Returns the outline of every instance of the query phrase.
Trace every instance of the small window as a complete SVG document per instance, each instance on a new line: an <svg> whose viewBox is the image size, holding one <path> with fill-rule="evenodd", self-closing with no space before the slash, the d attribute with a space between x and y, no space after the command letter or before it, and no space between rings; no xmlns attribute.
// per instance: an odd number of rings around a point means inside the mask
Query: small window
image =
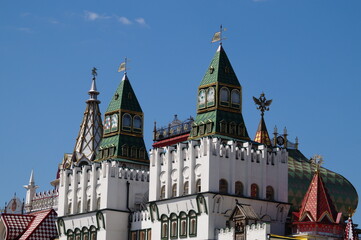
<svg viewBox="0 0 361 240"><path fill-rule="evenodd" d="M164 184L161 188L160 195L160 199L165 199L165 186Z"/></svg>
<svg viewBox="0 0 361 240"><path fill-rule="evenodd" d="M229 133L233 135L237 134L236 133L236 124L233 122L232 121L229 125Z"/></svg>
<svg viewBox="0 0 361 240"><path fill-rule="evenodd" d="M125 113L123 116L122 121L122 129L126 131L130 131L131 129L131 116L129 114Z"/></svg>
<svg viewBox="0 0 361 240"><path fill-rule="evenodd" d="M186 237L187 235L187 217L186 213L182 212L180 214L180 224L179 229L180 227L179 233L180 237Z"/></svg>
<svg viewBox="0 0 361 240"><path fill-rule="evenodd" d="M227 106L229 106L229 94L230 96L228 88L224 87L222 87L220 91L220 105Z"/></svg>
<svg viewBox="0 0 361 240"><path fill-rule="evenodd" d="M133 231L132 230L130 239L133 240L137 240L137 231Z"/></svg>
<svg viewBox="0 0 361 240"><path fill-rule="evenodd" d="M245 128L243 123L242 123L238 125L238 136L245 136Z"/></svg>
<svg viewBox="0 0 361 240"><path fill-rule="evenodd" d="M187 180L184 184L183 189L183 195L188 195L189 193L189 183Z"/></svg>
<svg viewBox="0 0 361 240"><path fill-rule="evenodd" d="M103 150L103 157L105 158L109 156L109 148L107 148Z"/></svg>
<svg viewBox="0 0 361 240"><path fill-rule="evenodd" d="M223 120L221 120L220 125L220 132L223 133L227 133L227 123Z"/></svg>
<svg viewBox="0 0 361 240"><path fill-rule="evenodd" d="M97 199L97 209L99 210L101 206L101 199L99 196Z"/></svg>
<svg viewBox="0 0 361 240"><path fill-rule="evenodd" d="M128 156L128 146L124 144L122 147L122 156L128 157L126 156Z"/></svg>
<svg viewBox="0 0 361 240"><path fill-rule="evenodd" d="M270 200L273 201L274 199L274 190L272 186L267 186L266 189L266 200Z"/></svg>
<svg viewBox="0 0 361 240"><path fill-rule="evenodd" d="M119 123L118 118L118 114L116 113L112 115L111 120L111 131L114 132L112 131L117 131L118 129L118 121Z"/></svg>
<svg viewBox="0 0 361 240"><path fill-rule="evenodd" d="M91 200L89 199L88 198L87 203L86 211L91 211Z"/></svg>
<svg viewBox="0 0 361 240"><path fill-rule="evenodd" d="M172 197L176 197L177 195L177 184L175 184L177 183L173 184L172 189Z"/></svg>
<svg viewBox="0 0 361 240"><path fill-rule="evenodd" d="M110 147L109 150L109 156L113 156L115 152L115 147Z"/></svg>
<svg viewBox="0 0 361 240"><path fill-rule="evenodd" d="M193 211L192 210L189 214L189 236L193 237L197 235L197 216L195 212Z"/></svg>
<svg viewBox="0 0 361 240"><path fill-rule="evenodd" d="M259 189L258 185L254 183L254 184L251 185L251 197L254 198L259 198Z"/></svg>
<svg viewBox="0 0 361 240"><path fill-rule="evenodd" d="M201 179L198 179L196 182L196 192L199 193L201 192Z"/></svg>
<svg viewBox="0 0 361 240"><path fill-rule="evenodd" d="M164 239L168 239L168 220L167 216L163 215L161 217L161 238L162 240Z"/></svg>
<svg viewBox="0 0 361 240"><path fill-rule="evenodd" d="M242 182L238 181L236 182L235 183L235 195L239 196L243 196L243 186Z"/></svg>
<svg viewBox="0 0 361 240"><path fill-rule="evenodd" d="M140 231L139 232L139 240L146 240L146 230L142 230Z"/></svg>
<svg viewBox="0 0 361 240"><path fill-rule="evenodd" d="M192 134L193 136L197 136L198 134L198 126L193 126L192 129Z"/></svg>
<svg viewBox="0 0 361 240"><path fill-rule="evenodd" d="M208 88L207 93L207 107L214 106L215 104L215 89L213 87L209 87L211 88Z"/></svg>
<svg viewBox="0 0 361 240"><path fill-rule="evenodd" d="M82 234L82 239L85 240L89 240L89 232L87 228L85 227L83 227Z"/></svg>
<svg viewBox="0 0 361 240"><path fill-rule="evenodd" d="M104 127L104 129L105 133L109 133L111 128L111 117L112 116L109 115L105 116Z"/></svg>
<svg viewBox="0 0 361 240"><path fill-rule="evenodd" d="M67 213L70 214L72 213L72 204L71 201L68 205L68 209Z"/></svg>
<svg viewBox="0 0 361 240"><path fill-rule="evenodd" d="M97 231L95 227L93 225L90 229L90 240L97 240Z"/></svg>
<svg viewBox="0 0 361 240"><path fill-rule="evenodd" d="M140 116L136 115L133 120L133 128L134 132L138 132L141 133L142 131L142 120Z"/></svg>
<svg viewBox="0 0 361 240"><path fill-rule="evenodd" d="M177 238L178 234L178 219L176 214L171 214L170 219L170 238L172 239Z"/></svg>
<svg viewBox="0 0 361 240"><path fill-rule="evenodd" d="M206 125L206 131L207 133L211 133L212 131L213 126L213 122L208 122Z"/></svg>
<svg viewBox="0 0 361 240"><path fill-rule="evenodd" d="M77 213L81 213L81 201L78 201L77 206Z"/></svg>
<svg viewBox="0 0 361 240"><path fill-rule="evenodd" d="M204 89L203 89L199 91L198 96L198 108L205 108L206 104L205 106L206 102L206 93Z"/></svg>
<svg viewBox="0 0 361 240"><path fill-rule="evenodd" d="M199 126L199 135L201 135L205 134L205 125L203 124Z"/></svg>
<svg viewBox="0 0 361 240"><path fill-rule="evenodd" d="M240 93L239 90L235 89L233 89L231 93L231 103L232 107L237 108L241 107L240 106L241 101L240 97Z"/></svg>
<svg viewBox="0 0 361 240"><path fill-rule="evenodd" d="M220 179L219 182L219 193L223 194L227 194L228 192L228 182L224 179Z"/></svg>
<svg viewBox="0 0 361 240"><path fill-rule="evenodd" d="M145 149L144 148L140 148L139 153L139 158L141 159L145 159Z"/></svg>
<svg viewBox="0 0 361 240"><path fill-rule="evenodd" d="M137 158L137 148L133 146L131 149L131 157L133 158Z"/></svg>

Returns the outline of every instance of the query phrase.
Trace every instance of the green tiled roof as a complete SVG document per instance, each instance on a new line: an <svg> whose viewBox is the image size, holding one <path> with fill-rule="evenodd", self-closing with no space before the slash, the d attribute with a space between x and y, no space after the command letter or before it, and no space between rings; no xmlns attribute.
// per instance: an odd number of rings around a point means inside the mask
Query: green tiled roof
<svg viewBox="0 0 361 240"><path fill-rule="evenodd" d="M120 109L125 110L138 112L142 112L142 110L136 96L128 79L127 75L124 75L124 76L115 93L106 111L106 112L110 112L115 111Z"/></svg>
<svg viewBox="0 0 361 240"><path fill-rule="evenodd" d="M206 72L200 85L205 85L218 82L221 83L230 84L238 86L240 86L240 84L238 80L230 62L222 46L220 45L209 66L209 67ZM213 73L209 70L210 68L214 69Z"/></svg>
<svg viewBox="0 0 361 240"><path fill-rule="evenodd" d="M292 149L288 149L289 156L288 161L288 170L289 180L288 184L289 192L289 202L292 203L292 210L295 211L299 210L304 196L312 179L314 172L310 161L298 150ZM343 212L344 216L347 216L347 211L349 207L356 209L358 202L358 195L355 189L351 183L341 175L321 167L320 172L322 179L333 202L338 212Z"/></svg>

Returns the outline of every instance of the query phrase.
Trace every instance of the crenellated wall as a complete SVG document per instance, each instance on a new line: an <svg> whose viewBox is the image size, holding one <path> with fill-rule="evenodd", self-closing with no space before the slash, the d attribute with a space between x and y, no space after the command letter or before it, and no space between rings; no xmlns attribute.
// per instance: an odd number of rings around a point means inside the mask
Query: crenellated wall
<svg viewBox="0 0 361 240"><path fill-rule="evenodd" d="M232 195L241 195L247 197L251 197L251 185L256 183L259 189L258 199L267 199L267 186L272 187L274 193L272 199L277 201L288 202L287 190L288 192L288 173L287 164L288 154L285 149L275 148L268 148L263 145L255 145L234 141L224 141L218 138L205 137L198 140L193 140L186 143L179 143L174 146L169 146L162 148L155 148L150 151L150 183L153 187L149 197L150 201L196 193L200 189L201 192L219 192L220 179L225 180L228 184L226 193ZM236 190L235 182L240 182L243 187L242 193ZM184 188L187 181L189 186Z"/></svg>
<svg viewBox="0 0 361 240"><path fill-rule="evenodd" d="M140 209L142 204L145 204L148 200L149 176L149 171L124 168L117 162L113 161L105 161L101 163L94 163L91 165L85 165L81 167L74 167L71 169L63 169L60 171L59 202L59 216L75 214L80 213L84 213L101 209L110 209L126 211ZM126 193L129 186L129 194Z"/></svg>

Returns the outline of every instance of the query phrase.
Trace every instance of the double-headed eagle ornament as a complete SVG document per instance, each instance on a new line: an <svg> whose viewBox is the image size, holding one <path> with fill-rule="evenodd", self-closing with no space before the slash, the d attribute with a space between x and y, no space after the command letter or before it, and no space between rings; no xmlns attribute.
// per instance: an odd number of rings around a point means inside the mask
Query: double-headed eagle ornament
<svg viewBox="0 0 361 240"><path fill-rule="evenodd" d="M252 98L257 106L258 104L257 109L261 111L261 115L263 118L265 110L266 111L269 111L269 106L270 106L272 102L272 98L271 100L267 100L264 93L261 93L260 97L258 99L255 97Z"/></svg>

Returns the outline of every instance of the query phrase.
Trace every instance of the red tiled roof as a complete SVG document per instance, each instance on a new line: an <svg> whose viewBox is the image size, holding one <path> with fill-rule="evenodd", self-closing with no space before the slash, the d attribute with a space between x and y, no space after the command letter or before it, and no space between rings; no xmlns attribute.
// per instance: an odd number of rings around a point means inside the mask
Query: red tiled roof
<svg viewBox="0 0 361 240"><path fill-rule="evenodd" d="M34 216L27 215L13 214L2 214L1 218L3 221L6 229L7 235L7 240L14 239L18 239L18 238L26 229L29 224L34 218Z"/></svg>
<svg viewBox="0 0 361 240"><path fill-rule="evenodd" d="M179 142L182 142L187 140L189 136L189 133L183 135L181 135L171 138L166 139L153 143L153 147L156 148L167 146L175 144Z"/></svg>

